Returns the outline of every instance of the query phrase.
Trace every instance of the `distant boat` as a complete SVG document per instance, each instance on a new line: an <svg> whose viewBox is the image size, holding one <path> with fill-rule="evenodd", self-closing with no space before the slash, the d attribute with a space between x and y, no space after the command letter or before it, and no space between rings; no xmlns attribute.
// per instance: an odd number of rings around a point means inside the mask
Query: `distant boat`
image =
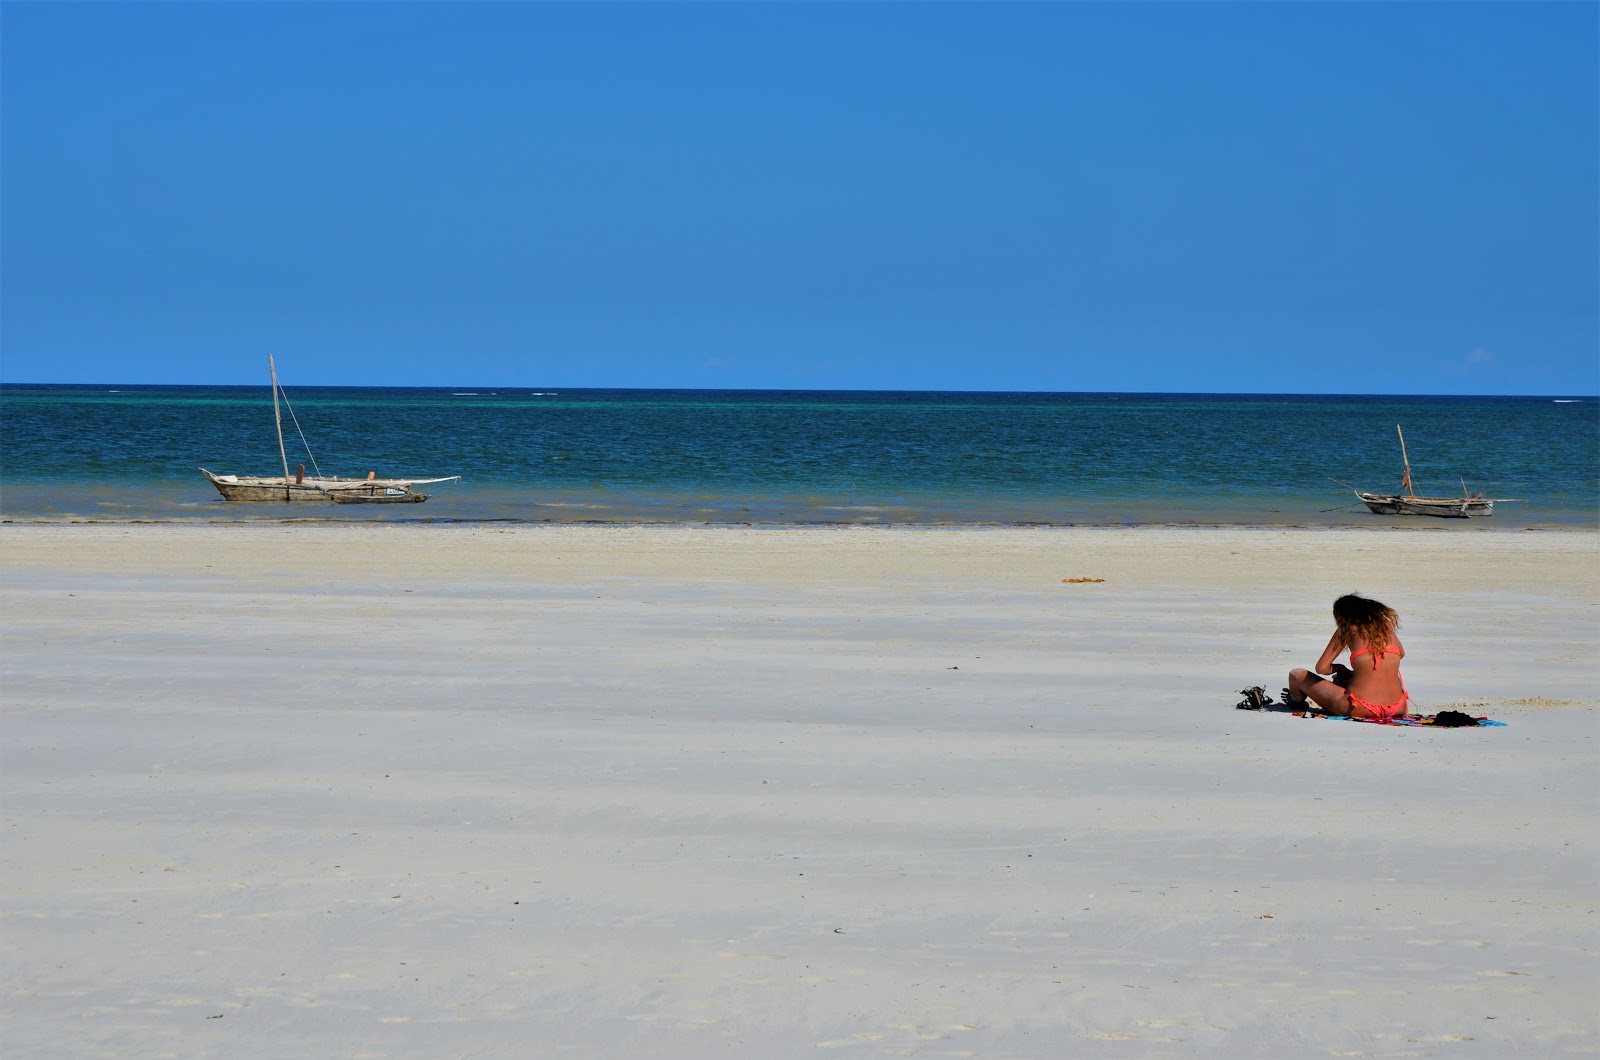
<svg viewBox="0 0 1600 1060"><path fill-rule="evenodd" d="M424 479L398 479L378 478L374 471L365 479L344 479L336 476L306 475L302 464L293 477L289 473L283 436L279 403L281 390L272 356L268 357L278 441L284 472L282 477L218 475L202 467L199 471L219 492L225 501L237 502L292 503L421 503L428 495L413 491L413 486L460 480L460 476Z"/></svg>
<svg viewBox="0 0 1600 1060"><path fill-rule="evenodd" d="M1449 498L1429 497L1416 495L1402 430L1397 426L1404 468L1401 484L1404 493L1396 495L1373 494L1351 487L1360 500L1375 514L1394 515L1420 515L1448 518L1459 518L1492 516L1496 499L1486 498L1482 491L1468 491L1463 480L1461 497Z"/></svg>

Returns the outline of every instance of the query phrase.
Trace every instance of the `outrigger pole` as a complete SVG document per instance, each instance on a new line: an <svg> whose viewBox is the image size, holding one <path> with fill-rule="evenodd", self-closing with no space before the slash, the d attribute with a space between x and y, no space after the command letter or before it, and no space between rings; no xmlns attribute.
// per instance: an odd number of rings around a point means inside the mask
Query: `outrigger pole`
<svg viewBox="0 0 1600 1060"><path fill-rule="evenodd" d="M272 356L269 352L269 371L271 378L275 419L284 475L285 503L292 501L292 494L281 425L281 415L279 409L279 385Z"/></svg>

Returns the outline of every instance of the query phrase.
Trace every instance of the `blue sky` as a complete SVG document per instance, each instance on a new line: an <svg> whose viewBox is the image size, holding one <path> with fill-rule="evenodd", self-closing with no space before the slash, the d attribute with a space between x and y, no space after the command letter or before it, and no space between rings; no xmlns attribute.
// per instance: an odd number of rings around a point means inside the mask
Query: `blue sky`
<svg viewBox="0 0 1600 1060"><path fill-rule="evenodd" d="M3 4L0 381L259 383L268 351L294 384L739 387L1513 394L1600 393L1596 4L36 4Z"/></svg>

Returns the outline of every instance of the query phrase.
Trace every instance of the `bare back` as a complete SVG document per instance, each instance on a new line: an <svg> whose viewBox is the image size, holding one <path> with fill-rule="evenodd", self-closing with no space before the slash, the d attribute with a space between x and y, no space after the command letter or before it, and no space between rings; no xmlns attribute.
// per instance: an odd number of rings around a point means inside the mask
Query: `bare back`
<svg viewBox="0 0 1600 1060"><path fill-rule="evenodd" d="M1396 637L1380 651L1357 642L1350 646L1350 668L1353 674L1346 691L1354 697L1379 703L1398 702L1405 692L1400 672L1400 661L1405 655L1403 646Z"/></svg>

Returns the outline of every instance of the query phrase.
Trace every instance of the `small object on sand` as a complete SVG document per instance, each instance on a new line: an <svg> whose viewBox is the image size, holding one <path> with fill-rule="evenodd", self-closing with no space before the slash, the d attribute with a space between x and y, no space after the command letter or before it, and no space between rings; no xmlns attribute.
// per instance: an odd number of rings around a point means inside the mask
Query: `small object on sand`
<svg viewBox="0 0 1600 1060"><path fill-rule="evenodd" d="M1082 577L1076 578L1065 578L1061 580L1065 584L1102 583L1106 580L1102 578Z"/></svg>
<svg viewBox="0 0 1600 1060"><path fill-rule="evenodd" d="M1262 686L1253 686L1240 691L1245 698L1236 705L1236 709L1253 710L1263 710L1273 705L1271 698L1267 696Z"/></svg>

